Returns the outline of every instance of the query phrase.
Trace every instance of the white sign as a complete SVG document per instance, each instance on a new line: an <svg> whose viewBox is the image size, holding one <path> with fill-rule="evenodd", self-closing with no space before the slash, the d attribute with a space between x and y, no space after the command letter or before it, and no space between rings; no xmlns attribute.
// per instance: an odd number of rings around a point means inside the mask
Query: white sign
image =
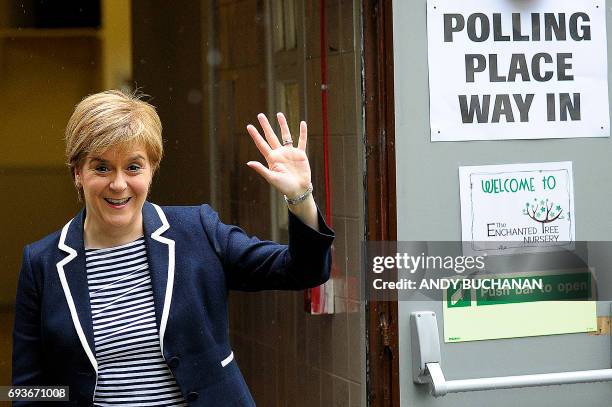
<svg viewBox="0 0 612 407"><path fill-rule="evenodd" d="M462 239L473 252L485 251L489 254L501 254L510 248L515 251L532 247L558 247L572 248L575 237L573 179L572 162L559 162L555 163L537 163L459 167L459 174L461 207Z"/></svg>
<svg viewBox="0 0 612 407"><path fill-rule="evenodd" d="M607 75L606 4L605 0L547 0L527 1L505 0L427 0L427 17L431 141L448 141L594 137L609 137L609 120Z"/></svg>

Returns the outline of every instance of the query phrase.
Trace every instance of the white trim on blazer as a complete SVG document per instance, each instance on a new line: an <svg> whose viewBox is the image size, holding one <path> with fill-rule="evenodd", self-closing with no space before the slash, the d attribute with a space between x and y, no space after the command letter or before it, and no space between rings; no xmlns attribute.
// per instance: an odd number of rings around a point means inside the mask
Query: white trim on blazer
<svg viewBox="0 0 612 407"><path fill-rule="evenodd" d="M161 353L164 358L164 336L167 324L172 296L174 279L175 261L175 240L160 236L160 235L170 228L169 224L165 215L160 207L156 204L152 204L156 210L163 224L156 231L152 233L151 238L160 242L168 246L168 271L166 289L162 314L160 324L160 333L159 331Z"/></svg>
<svg viewBox="0 0 612 407"><path fill-rule="evenodd" d="M92 365L97 375L98 371L98 365L94 355L87 341L77 314L75 305L65 275L64 266L77 257L77 251L65 244L65 241L68 229L73 220L71 220L63 227L59 241L58 248L69 254L69 255L56 264L59 276L68 305L73 323L82 346ZM170 226L165 215L160 207L156 204L152 204L156 211L162 223L162 225L151 234L151 238L168 246L168 272L165 296L159 331L161 353L163 358L163 350L164 336L168 320L173 288L175 264L175 241L160 235L169 229Z"/></svg>
<svg viewBox="0 0 612 407"><path fill-rule="evenodd" d="M228 365L234 358L234 354L232 350L230 354L230 355L223 360L221 362L221 366L224 367Z"/></svg>
<svg viewBox="0 0 612 407"><path fill-rule="evenodd" d="M68 253L69 255L56 264L57 269L62 286L68 305L73 323L82 346L92 365L97 375L98 371L98 366L94 355L90 348L84 333L76 311L76 308L65 275L64 266L75 258L77 257L77 251L65 244L66 235L69 227L72 222L72 219L63 227L59 241L58 248Z"/></svg>

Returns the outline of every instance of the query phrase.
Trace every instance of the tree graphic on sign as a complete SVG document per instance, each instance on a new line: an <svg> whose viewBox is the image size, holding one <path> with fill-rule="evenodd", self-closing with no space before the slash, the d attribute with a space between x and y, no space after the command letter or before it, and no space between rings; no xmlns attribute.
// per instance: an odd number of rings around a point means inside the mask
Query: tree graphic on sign
<svg viewBox="0 0 612 407"><path fill-rule="evenodd" d="M564 219L561 215L563 211L561 206L548 199L540 199L534 198L534 202L532 203L527 202L525 207L523 210L523 214L528 216L535 221L542 224L542 233L544 233L545 224L553 222L558 219Z"/></svg>

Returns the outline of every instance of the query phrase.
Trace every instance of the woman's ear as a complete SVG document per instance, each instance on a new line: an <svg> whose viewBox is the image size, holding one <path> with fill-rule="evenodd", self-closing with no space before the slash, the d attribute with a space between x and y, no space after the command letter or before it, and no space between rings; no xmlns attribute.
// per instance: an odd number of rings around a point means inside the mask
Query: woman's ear
<svg viewBox="0 0 612 407"><path fill-rule="evenodd" d="M76 167L74 169L74 181L77 188L80 188L81 186L81 172L80 168Z"/></svg>

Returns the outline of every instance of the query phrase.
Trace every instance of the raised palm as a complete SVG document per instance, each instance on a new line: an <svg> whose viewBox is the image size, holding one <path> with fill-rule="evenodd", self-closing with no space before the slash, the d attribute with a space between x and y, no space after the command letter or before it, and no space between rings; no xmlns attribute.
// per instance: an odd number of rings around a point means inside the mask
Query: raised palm
<svg viewBox="0 0 612 407"><path fill-rule="evenodd" d="M265 140L255 126L249 124L246 129L266 161L267 167L256 161L250 161L246 164L258 173L280 192L289 197L295 197L307 190L311 183L311 173L308 159L305 151L307 142L307 125L303 120L300 124L300 133L297 147L294 147L286 118L281 112L276 115L281 131L281 141L275 134L265 114L259 114L258 119L265 136Z"/></svg>

